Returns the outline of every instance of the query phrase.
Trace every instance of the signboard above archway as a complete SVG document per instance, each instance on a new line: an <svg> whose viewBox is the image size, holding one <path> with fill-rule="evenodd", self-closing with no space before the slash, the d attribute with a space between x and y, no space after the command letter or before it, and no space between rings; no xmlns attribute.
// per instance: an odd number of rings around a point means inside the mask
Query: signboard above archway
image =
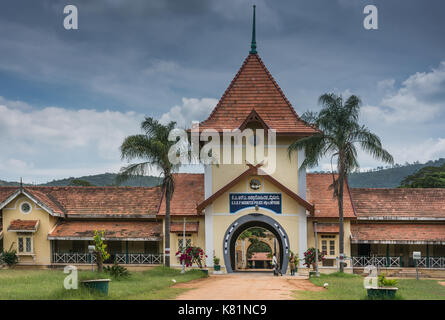
<svg viewBox="0 0 445 320"><path fill-rule="evenodd" d="M229 193L230 209L230 213L236 213L241 210L248 208L254 208L257 206L261 208L269 210L277 214L282 214L282 197L281 193Z"/></svg>

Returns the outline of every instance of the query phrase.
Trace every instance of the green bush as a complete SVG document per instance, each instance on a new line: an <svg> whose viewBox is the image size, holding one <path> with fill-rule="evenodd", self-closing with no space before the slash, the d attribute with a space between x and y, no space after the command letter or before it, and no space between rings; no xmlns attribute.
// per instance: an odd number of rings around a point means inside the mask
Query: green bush
<svg viewBox="0 0 445 320"><path fill-rule="evenodd" d="M115 263L113 266L107 266L104 268L104 272L110 274L110 276L111 276L116 279L122 278L126 278L130 276L130 273L127 268L126 268Z"/></svg>
<svg viewBox="0 0 445 320"><path fill-rule="evenodd" d="M13 266L18 263L18 257L16 253L16 250L12 249L14 243L12 243L10 249L2 252L1 251L0 258L0 263L4 263L8 265L9 267Z"/></svg>
<svg viewBox="0 0 445 320"><path fill-rule="evenodd" d="M395 279L387 279L384 273L382 273L382 274L378 276L378 286L381 287L394 287L399 282Z"/></svg>

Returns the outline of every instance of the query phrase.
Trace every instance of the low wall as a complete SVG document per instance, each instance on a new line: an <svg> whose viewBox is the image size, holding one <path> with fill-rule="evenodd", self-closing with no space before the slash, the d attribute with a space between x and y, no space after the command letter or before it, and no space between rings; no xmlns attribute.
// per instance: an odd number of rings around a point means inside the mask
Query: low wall
<svg viewBox="0 0 445 320"><path fill-rule="evenodd" d="M398 276L399 272L408 272L412 273L415 278L415 274L416 268L388 268L380 267L382 268L378 268L379 275L381 273L385 273L386 276L391 277L393 276L396 277ZM434 278L445 279L445 269L423 268L419 268L419 273L430 278ZM365 269L363 268L354 268L354 273L357 274L364 275L363 270Z"/></svg>

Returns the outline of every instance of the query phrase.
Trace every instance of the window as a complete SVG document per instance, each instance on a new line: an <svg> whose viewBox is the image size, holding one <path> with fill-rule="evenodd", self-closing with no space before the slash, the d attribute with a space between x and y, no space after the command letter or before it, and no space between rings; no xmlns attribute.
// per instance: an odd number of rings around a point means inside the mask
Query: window
<svg viewBox="0 0 445 320"><path fill-rule="evenodd" d="M20 210L22 213L27 214L31 212L32 207L30 203L28 202L23 202L20 206Z"/></svg>
<svg viewBox="0 0 445 320"><path fill-rule="evenodd" d="M24 247L23 238L19 237L21 238L18 238L18 252L24 252Z"/></svg>
<svg viewBox="0 0 445 320"><path fill-rule="evenodd" d="M323 254L331 256L335 256L336 252L336 235L321 235L321 250L323 253Z"/></svg>
<svg viewBox="0 0 445 320"><path fill-rule="evenodd" d="M322 250L321 250L324 255L328 254L327 253L327 242L326 240L322 240Z"/></svg>
<svg viewBox="0 0 445 320"><path fill-rule="evenodd" d="M182 251L183 249L183 236L178 234L178 251ZM192 246L191 234L186 234L185 242L185 246L187 247Z"/></svg>
<svg viewBox="0 0 445 320"><path fill-rule="evenodd" d="M330 240L329 243L329 247L330 253L328 254L332 255L335 255L335 240Z"/></svg>
<svg viewBox="0 0 445 320"><path fill-rule="evenodd" d="M18 252L21 253L31 253L33 252L32 237L28 236L24 237L24 236L18 238Z"/></svg>

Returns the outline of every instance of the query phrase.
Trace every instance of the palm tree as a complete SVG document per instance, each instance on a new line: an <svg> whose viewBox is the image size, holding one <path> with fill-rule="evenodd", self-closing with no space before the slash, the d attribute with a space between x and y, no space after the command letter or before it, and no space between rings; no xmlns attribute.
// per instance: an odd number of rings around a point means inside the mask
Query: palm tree
<svg viewBox="0 0 445 320"><path fill-rule="evenodd" d="M165 230L165 249L170 248L170 204L174 191L174 182L173 173L178 169L179 165L172 164L169 160L169 150L177 141L168 141L169 134L176 126L176 122L171 122L165 125L150 117L146 117L141 124L141 128L146 134L133 135L126 137L120 148L121 152L121 158L130 161L136 159L142 159L146 161L122 167L118 176L118 181L122 181L127 179L131 176L138 176L146 174L151 169L156 169L161 171L162 179L162 191L166 201ZM170 267L170 259L169 252L166 252L164 262L165 266Z"/></svg>
<svg viewBox="0 0 445 320"><path fill-rule="evenodd" d="M309 124L318 128L320 132L308 137L305 137L292 143L288 148L289 158L293 151L304 149L306 156L301 166L302 169L316 167L321 159L327 156L331 156L331 167L334 156L337 160L337 170L338 176L336 180L333 171L333 185L334 195L337 199L339 212L339 249L340 257L343 257L344 247L343 204L343 189L345 180L350 172L359 167L357 156L357 145L376 159L381 160L387 163L393 163L393 157L383 148L379 137L373 133L366 127L358 123L361 101L357 96L352 95L344 102L341 95L339 96L332 93L321 95L319 99L322 108L319 113L309 112L305 112L301 118ZM344 265L340 262L340 272L344 272Z"/></svg>

